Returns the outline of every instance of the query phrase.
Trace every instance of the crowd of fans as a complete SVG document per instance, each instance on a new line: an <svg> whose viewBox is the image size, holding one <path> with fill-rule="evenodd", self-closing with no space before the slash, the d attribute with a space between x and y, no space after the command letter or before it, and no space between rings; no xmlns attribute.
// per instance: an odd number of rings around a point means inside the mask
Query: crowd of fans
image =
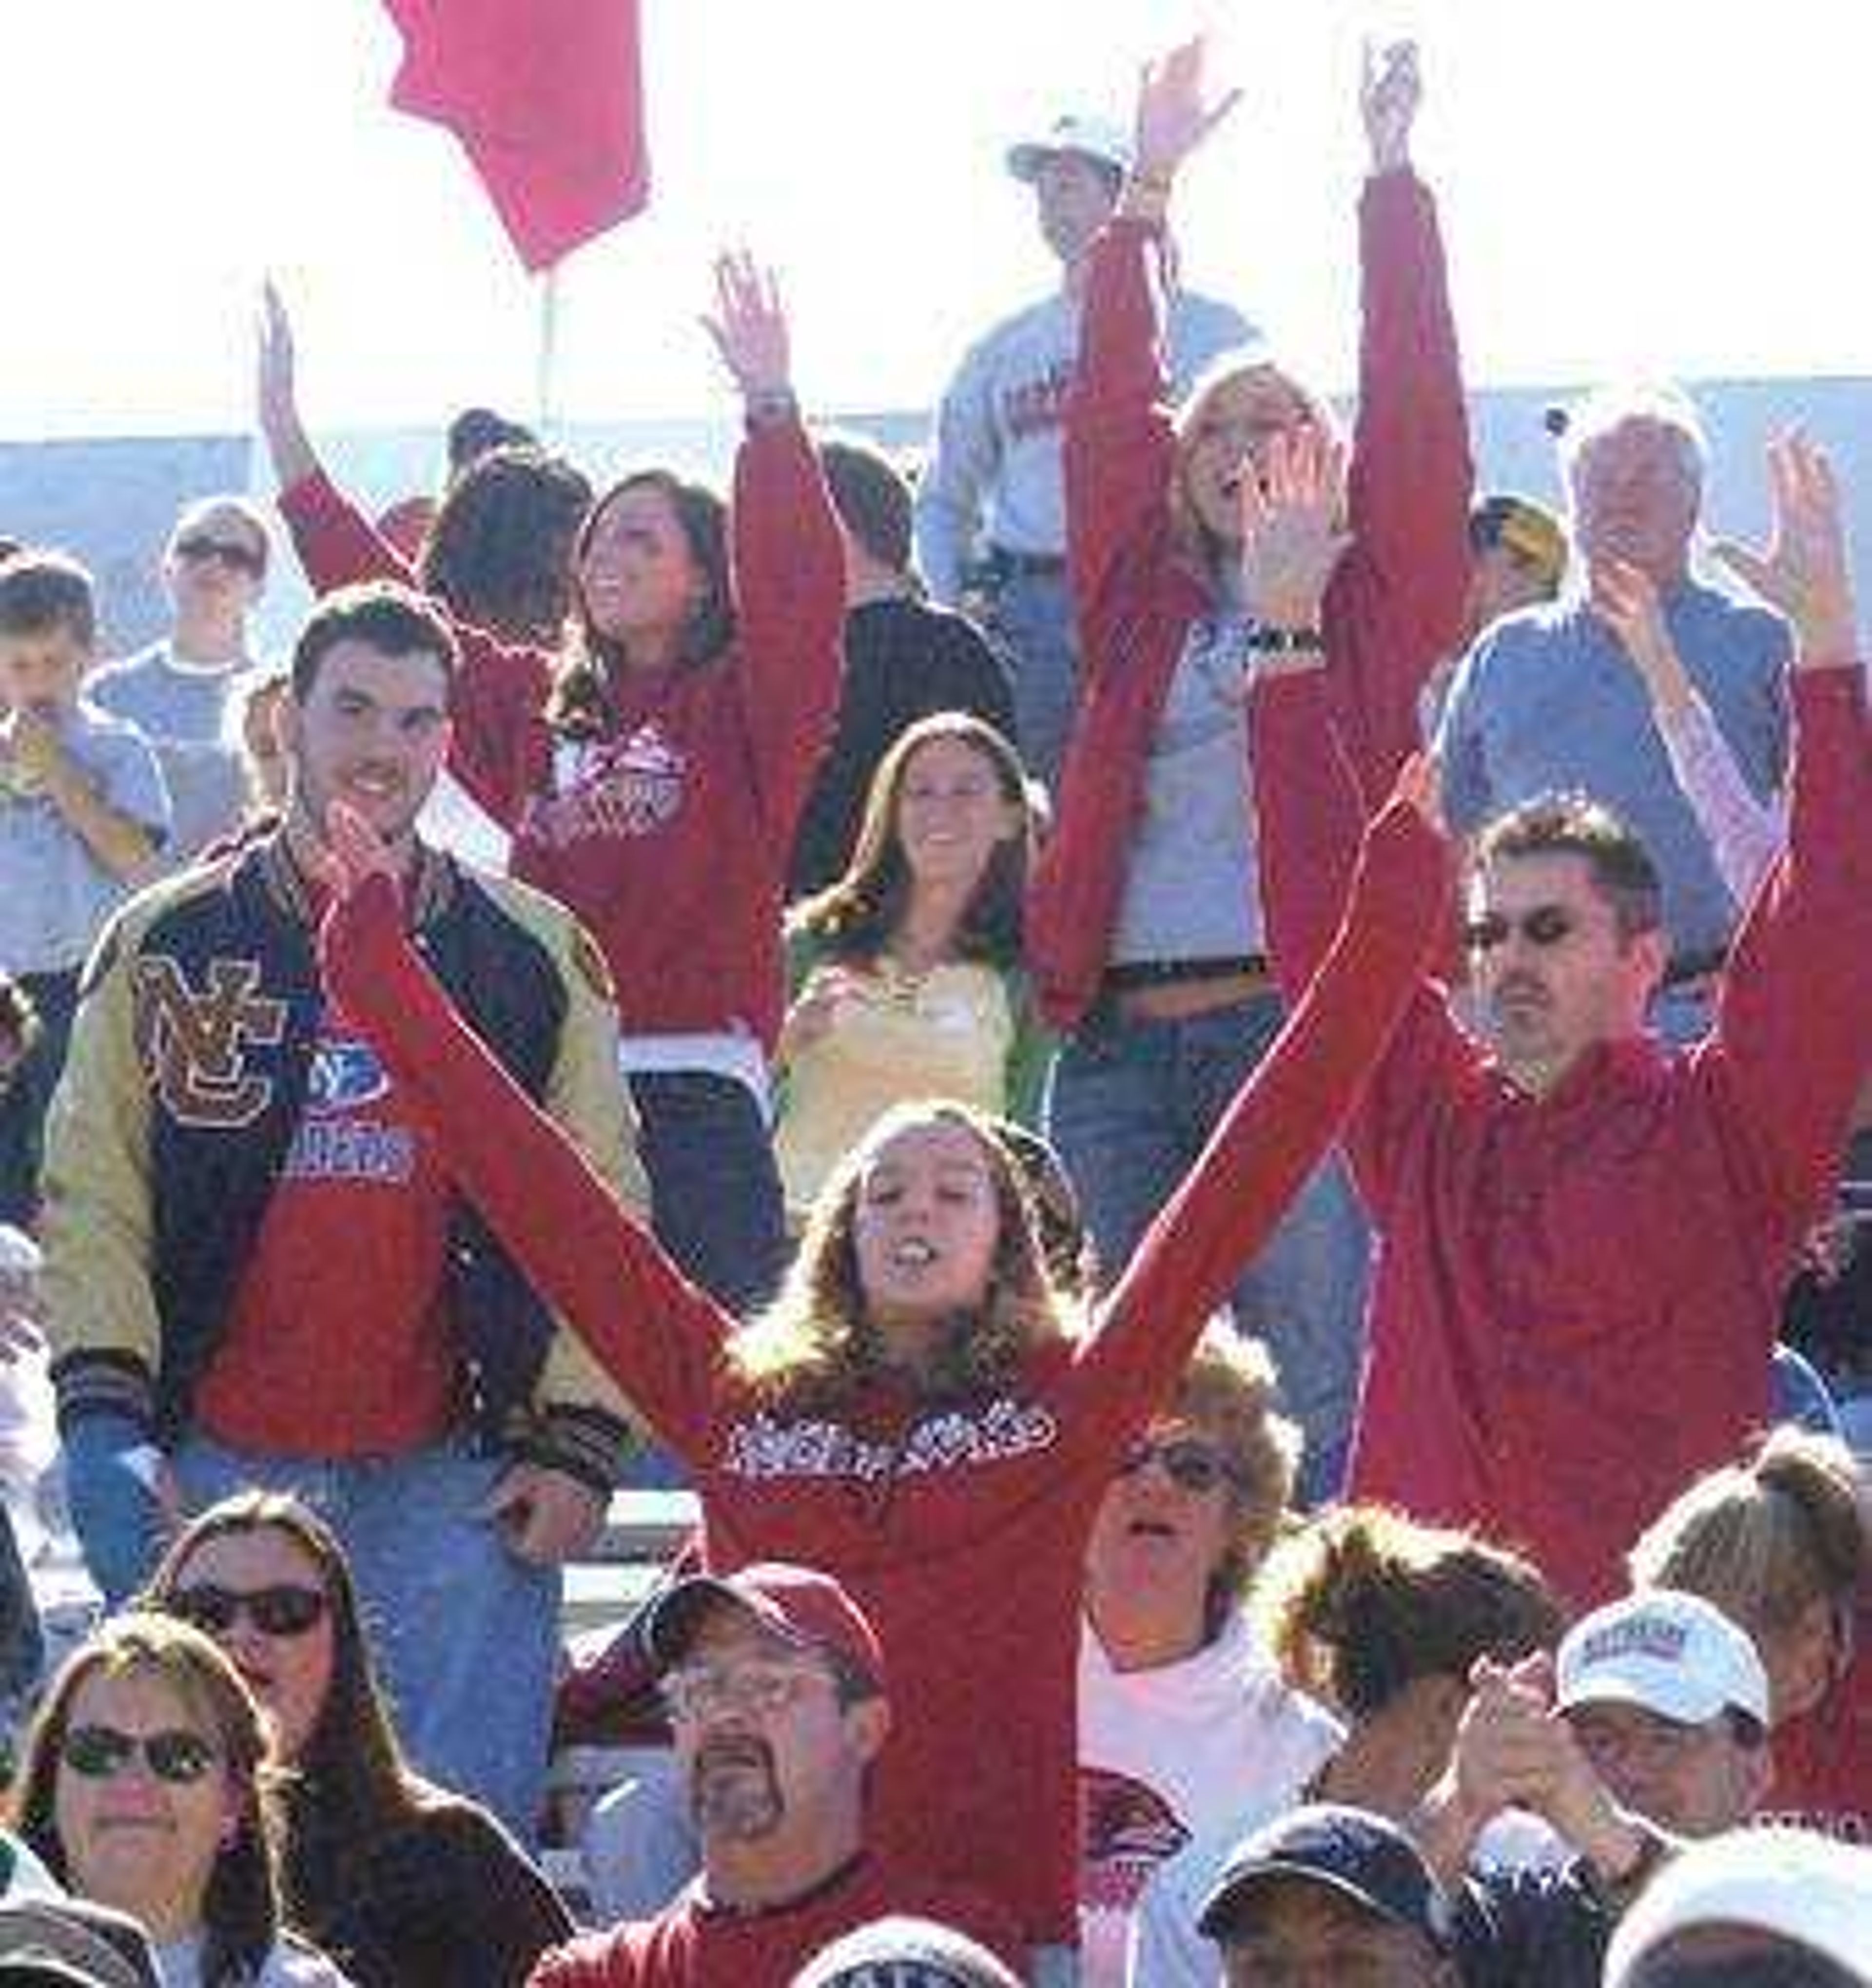
<svg viewBox="0 0 1872 1988"><path fill-rule="evenodd" d="M921 474L802 419L779 292L748 258L722 259L708 328L745 414L730 498L656 466L603 488L521 428L478 409L452 424L445 485L373 520L330 479L306 428L286 309L267 299L258 404L290 544L320 597L283 668L252 654L246 624L277 550L269 519L233 497L191 504L164 552L173 631L127 661L102 662L90 576L57 549L13 545L0 561L0 1467L25 1537L0 1529L0 1675L16 1717L0 1924L4 1978L171 1983L740 1984L1872 1983L1872 1365L1848 1180L1872 1034L1872 738L1833 469L1797 434L1773 445L1767 542L1698 554L1705 441L1675 390L1603 391L1558 421L1568 513L1476 489L1434 198L1412 167L1416 52L1374 52L1361 81L1360 378L1351 423L1236 310L1182 288L1169 222L1181 174L1230 108L1194 42L1146 68L1130 134L1077 115L1011 150L1063 281L978 341L944 394ZM570 1664L562 1570L593 1549L620 1484L690 1489L697 1529L644 1604ZM585 1834L583 1931L539 1862L551 1745L625 1732L638 1750ZM49 1658L34 1604L45 1510L67 1520L102 1606L94 1630ZM60 1502L24 1439L49 1354Z"/></svg>

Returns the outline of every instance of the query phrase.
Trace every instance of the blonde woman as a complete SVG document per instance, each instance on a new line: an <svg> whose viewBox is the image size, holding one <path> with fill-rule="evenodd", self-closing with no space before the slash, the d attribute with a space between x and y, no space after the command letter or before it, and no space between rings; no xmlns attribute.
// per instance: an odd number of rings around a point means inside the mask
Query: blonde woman
<svg viewBox="0 0 1872 1988"><path fill-rule="evenodd" d="M1867 1545L1872 1488L1850 1449L1831 1439L1782 1426L1742 1459L1700 1477L1644 1531L1628 1558L1634 1584L1687 1590L1711 1601L1752 1635L1769 1679L1773 1727L1772 1814L1862 1844L1872 1843L1872 1547Z"/></svg>

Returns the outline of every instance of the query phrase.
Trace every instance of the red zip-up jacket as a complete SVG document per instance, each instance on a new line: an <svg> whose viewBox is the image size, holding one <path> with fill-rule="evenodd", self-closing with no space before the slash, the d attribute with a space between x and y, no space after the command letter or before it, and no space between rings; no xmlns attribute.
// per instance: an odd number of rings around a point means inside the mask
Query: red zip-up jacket
<svg viewBox="0 0 1872 1988"><path fill-rule="evenodd" d="M1783 1287L1802 1238L1826 1202L1864 1058L1872 990L1872 779L1860 669L1847 664L1793 674L1796 732L1788 849L1753 904L1730 959L1712 1034L1688 1054L1672 1054L1649 1034L1591 1050L1543 1097L1518 1090L1428 984L1414 1000L1348 1129L1345 1145L1380 1239L1351 1491L1526 1543L1562 1591L1583 1608L1623 1591L1623 1555L1641 1530L1695 1475L1731 1458L1768 1412L1769 1359ZM1331 933L1357 826L1351 776L1331 741L1326 693L1317 671L1261 682L1251 698L1252 758L1259 794L1264 888L1277 966L1288 986L1301 986Z"/></svg>
<svg viewBox="0 0 1872 1988"><path fill-rule="evenodd" d="M625 1035L752 1030L771 1052L783 1013L785 980L780 940L787 864L796 825L837 709L845 604L842 539L810 441L796 423L752 430L738 455L730 522L737 634L728 652L703 665L626 677L615 688L619 722L607 739L580 746L559 738L544 719L554 662L542 650L503 645L479 628L455 622L463 663L454 692L451 769L486 810L513 833L512 874L565 902L594 934L609 961ZM321 593L359 579L411 579L400 557L320 472L289 488L279 501L308 576Z"/></svg>
<svg viewBox="0 0 1872 1988"><path fill-rule="evenodd" d="M1076 1026L1097 1000L1124 894L1129 848L1143 803L1149 749L1192 620L1214 605L1210 583L1176 544L1171 512L1176 448L1151 268L1158 232L1150 224L1122 218L1109 223L1092 251L1076 381L1068 397L1063 454L1070 567L1081 651L1081 700L1059 791L1056 822L1030 888L1025 940L1043 1013L1056 1028ZM1417 741L1417 688L1459 633L1470 569L1466 519L1472 476L1459 362L1433 198L1412 173L1400 170L1368 181L1360 206L1363 309L1360 396L1348 495L1352 544L1336 571L1324 603L1323 631L1342 691L1337 714L1370 810L1376 806Z"/></svg>
<svg viewBox="0 0 1872 1988"><path fill-rule="evenodd" d="M323 949L329 986L438 1131L443 1161L549 1302L563 1313L694 1479L701 1505L705 1564L721 1570L779 1557L834 1573L877 1625L890 1675L894 1721L870 1812L877 1842L907 1868L958 1878L1008 1904L1029 1942L1071 1943L1076 1937L1076 1682L1083 1553L1093 1519L1126 1443L1171 1391L1207 1318L1333 1141L1425 958L1426 911L1448 898L1448 853L1417 815L1394 802L1373 827L1346 929L1311 989L1083 1336L1036 1345L992 1395L935 1405L894 1376L867 1383L850 1405L809 1411L752 1391L722 1357L733 1320L675 1271L659 1248L463 1027L407 943L388 882L372 879L329 920Z"/></svg>

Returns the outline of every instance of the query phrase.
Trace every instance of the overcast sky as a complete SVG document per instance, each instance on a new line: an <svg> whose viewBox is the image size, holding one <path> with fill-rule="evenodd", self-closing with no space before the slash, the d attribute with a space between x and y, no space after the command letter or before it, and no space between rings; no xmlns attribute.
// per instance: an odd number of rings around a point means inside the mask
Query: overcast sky
<svg viewBox="0 0 1872 1988"><path fill-rule="evenodd" d="M1430 91L1418 152L1442 199L1468 366L1478 381L1566 381L1613 374L1872 374L1872 235L1865 104L1872 12L1862 0L1794 0L1720 12L1698 0L1417 0L1417 5L1282 0L1200 7L1146 0L644 0L655 193L650 214L576 255L563 270L557 397L566 411L590 418L695 412L715 403L718 384L694 323L715 245L744 239L783 268L794 312L799 385L813 404L854 411L927 402L974 331L1049 281L1023 193L1001 169L1005 142L1072 105L1127 113L1138 60L1204 21L1248 100L1191 174L1181 219L1191 280L1237 299L1303 367L1333 382L1348 374L1355 290L1351 218L1361 161L1355 86L1360 34L1414 32ZM0 435L237 429L248 421L252 301L262 271L277 270L299 317L306 399L316 426L431 421L471 398L526 407L533 397L539 287L521 273L451 138L387 108L397 41L377 0L10 0L0 141L8 193Z"/></svg>

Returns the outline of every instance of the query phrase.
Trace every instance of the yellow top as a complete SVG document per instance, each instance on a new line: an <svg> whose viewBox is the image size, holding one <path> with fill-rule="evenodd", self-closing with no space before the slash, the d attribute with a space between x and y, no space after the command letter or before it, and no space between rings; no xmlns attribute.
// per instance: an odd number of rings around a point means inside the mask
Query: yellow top
<svg viewBox="0 0 1872 1988"><path fill-rule="evenodd" d="M898 1103L928 1097L952 1098L997 1114L1007 1109L1006 1076L1015 1025L1002 971L980 963L945 962L923 974L907 974L885 957L862 980L860 992L839 1004L831 1028L788 1063L775 1148L790 1217L798 1225L836 1163L883 1112Z"/></svg>

